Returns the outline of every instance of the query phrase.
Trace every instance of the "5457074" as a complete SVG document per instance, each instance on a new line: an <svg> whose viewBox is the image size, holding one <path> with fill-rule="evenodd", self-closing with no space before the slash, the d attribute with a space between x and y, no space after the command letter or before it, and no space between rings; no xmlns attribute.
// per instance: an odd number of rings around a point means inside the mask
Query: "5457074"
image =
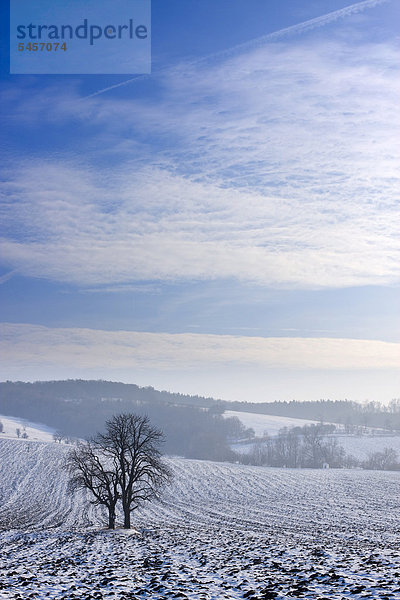
<svg viewBox="0 0 400 600"><path fill-rule="evenodd" d="M21 42L18 45L18 51L31 51L35 52L38 51L40 52L45 51L49 52L62 50L66 52L67 48L66 42L61 43L63 44L52 42L54 43L47 42L33 43L29 42L25 44Z"/></svg>

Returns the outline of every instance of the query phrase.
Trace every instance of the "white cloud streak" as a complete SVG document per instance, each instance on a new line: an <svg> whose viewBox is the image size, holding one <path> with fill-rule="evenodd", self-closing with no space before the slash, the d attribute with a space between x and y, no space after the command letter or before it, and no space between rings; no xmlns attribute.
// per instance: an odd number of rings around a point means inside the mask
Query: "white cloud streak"
<svg viewBox="0 0 400 600"><path fill-rule="evenodd" d="M3 324L0 328L1 334L0 351L3 357L4 368L24 365L27 367L61 366L79 369L104 369L108 374L115 370L134 368L182 371L189 369L217 368L221 366L231 366L313 370L392 369L397 368L400 362L400 344L370 340L314 338L267 338L225 335L195 334L178 334L120 331L108 331L72 328L49 328L37 325L19 324Z"/></svg>
<svg viewBox="0 0 400 600"><path fill-rule="evenodd" d="M178 66L178 70L199 65L229 58L238 54L248 52L269 42L281 39L287 36L312 30L326 25L336 20L360 13L369 8L373 8L388 1L389 0L364 0L364 1L353 4L343 8L297 24L253 39L249 41L216 53L211 54L189 63L183 63ZM89 99L132 83L135 83L151 76L147 75L141 75L129 79L117 84L103 88L83 98ZM173 69L167 68L152 73L152 77L165 73Z"/></svg>
<svg viewBox="0 0 400 600"><path fill-rule="evenodd" d="M198 64L204 61L208 62L218 59L225 59L242 53L246 53L260 47L269 42L281 39L289 35L301 33L325 26L333 22L350 16L354 14L358 14L369 8L373 8L381 4L389 2L387 0L363 0L365 1L355 3L341 9L327 13L318 17L311 19L305 21L253 39L249 41L235 46L226 50L215 53L197 61L193 64Z"/></svg>
<svg viewBox="0 0 400 600"><path fill-rule="evenodd" d="M0 285L2 285L8 281L15 275L16 271L14 270L0 276Z"/></svg>

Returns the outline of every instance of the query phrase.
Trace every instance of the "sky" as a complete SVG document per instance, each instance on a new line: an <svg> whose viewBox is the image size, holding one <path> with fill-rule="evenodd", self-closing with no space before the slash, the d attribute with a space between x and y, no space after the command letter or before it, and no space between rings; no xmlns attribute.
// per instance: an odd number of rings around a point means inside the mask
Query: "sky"
<svg viewBox="0 0 400 600"><path fill-rule="evenodd" d="M151 75L9 75L7 6L2 2L0 71L1 141L0 327L1 379L29 381L71 378L105 379L231 400L254 401L340 399L387 402L400 396L400 342L399 87L399 3L395 0L369 0L356 3L339 0L152 0L152 71Z"/></svg>

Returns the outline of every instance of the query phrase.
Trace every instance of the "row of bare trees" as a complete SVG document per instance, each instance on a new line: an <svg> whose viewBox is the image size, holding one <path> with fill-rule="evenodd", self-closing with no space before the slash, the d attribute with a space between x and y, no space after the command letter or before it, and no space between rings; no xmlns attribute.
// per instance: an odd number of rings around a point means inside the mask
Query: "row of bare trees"
<svg viewBox="0 0 400 600"><path fill-rule="evenodd" d="M334 468L344 466L345 456L344 450L334 438L327 437L331 430L331 425L312 424L302 427L282 428L277 436L260 440L254 444L249 454L240 456L241 463L278 467L307 468L322 468L324 464L328 465Z"/></svg>
<svg viewBox="0 0 400 600"><path fill-rule="evenodd" d="M157 498L162 487L171 477L171 473L161 456L159 446L163 439L162 432L151 425L147 417L133 414L114 415L106 424L104 433L99 433L87 442L81 443L69 453L66 462L66 467L70 475L69 490L73 492L84 489L91 493L91 502L96 505L103 505L108 511L108 527L114 530L116 521L116 507L120 500L124 516L124 528L129 529L131 525L131 513L144 502Z"/></svg>

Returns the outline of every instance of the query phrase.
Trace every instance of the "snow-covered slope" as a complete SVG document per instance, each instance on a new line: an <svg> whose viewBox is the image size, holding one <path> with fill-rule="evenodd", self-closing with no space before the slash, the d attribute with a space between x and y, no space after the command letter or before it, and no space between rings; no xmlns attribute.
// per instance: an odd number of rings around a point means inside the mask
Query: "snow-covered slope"
<svg viewBox="0 0 400 600"><path fill-rule="evenodd" d="M261 414L262 413L253 413L237 411L224 411L223 416L227 418L232 417L237 417L247 428L252 427L256 436L261 436L266 432L271 436L277 435L280 429L285 427L290 428L299 426L300 427L313 423L317 423L317 421L287 417Z"/></svg>
<svg viewBox="0 0 400 600"><path fill-rule="evenodd" d="M333 499L340 500L342 508L338 524L341 531L347 518L354 522L354 514L369 509L371 519L380 518L381 498L387 498L390 485L399 492L400 474L376 472L337 470L300 470L265 468L182 459L168 459L174 474L173 484L165 491L162 502L150 505L137 513L140 519L161 525L167 519L169 523L184 524L190 516L191 522L204 523L213 522L215 511L225 520L234 526L263 525L296 530L299 520L317 524L324 520L326 511L333 508ZM34 443L22 440L2 440L0 444L0 527L40 529L48 526L66 529L99 526L105 522L101 511L87 505L83 494L72 499L67 493L67 476L62 467L69 447L55 443ZM386 517L400 525L400 513ZM374 497L369 492L372 484Z"/></svg>
<svg viewBox="0 0 400 600"><path fill-rule="evenodd" d="M45 425L31 422L21 418L0 415L0 421L3 425L3 431L0 435L0 439L5 438L18 439L17 429L20 433L20 436L26 433L27 439L35 441L49 442L53 441L53 434L55 430Z"/></svg>
<svg viewBox="0 0 400 600"><path fill-rule="evenodd" d="M367 428L365 435L356 436L354 435L346 435L341 432L334 436L347 453L360 460L367 459L369 455L383 450L384 448L389 447L397 451L400 457L400 435L392 435L384 434L382 430ZM299 427L318 422L309 420L252 413L248 413L236 411L225 411L223 417L236 417L240 419L245 426L253 428L256 436L262 436L266 431L270 437L278 434L280 429L285 428ZM232 444L232 448L236 451L242 454L249 453L253 447L253 443L246 441Z"/></svg>
<svg viewBox="0 0 400 600"><path fill-rule="evenodd" d="M96 523L100 524L100 519L90 519L93 512L91 505L83 510L83 499L78 495L75 503L67 493L67 479L66 474L63 470L63 464L69 447L54 443L40 443L29 440L4 440L0 439L0 527L12 528L75 527L82 527Z"/></svg>
<svg viewBox="0 0 400 600"><path fill-rule="evenodd" d="M366 459L371 454L383 451L384 448L392 448L397 451L400 458L400 435L374 435L352 436L338 435L337 438L338 443L343 446L347 454L349 454L360 460Z"/></svg>
<svg viewBox="0 0 400 600"><path fill-rule="evenodd" d="M0 443L0 526L4 530L0 535L0 597L8 599L33 597L71 600L79 598L115 599L148 597L157 600L168 598L196 599L293 598L303 595L310 598L399 598L399 586L396 573L400 570L400 473L335 470L318 471L262 468L180 459L169 460L175 476L173 484L165 491L162 501L147 506L135 515L134 524L142 532L142 536L126 536L122 531L111 534L101 529L106 521L101 511L88 504L83 494L73 498L66 493L66 476L62 466L68 447L61 445L2 439Z"/></svg>

